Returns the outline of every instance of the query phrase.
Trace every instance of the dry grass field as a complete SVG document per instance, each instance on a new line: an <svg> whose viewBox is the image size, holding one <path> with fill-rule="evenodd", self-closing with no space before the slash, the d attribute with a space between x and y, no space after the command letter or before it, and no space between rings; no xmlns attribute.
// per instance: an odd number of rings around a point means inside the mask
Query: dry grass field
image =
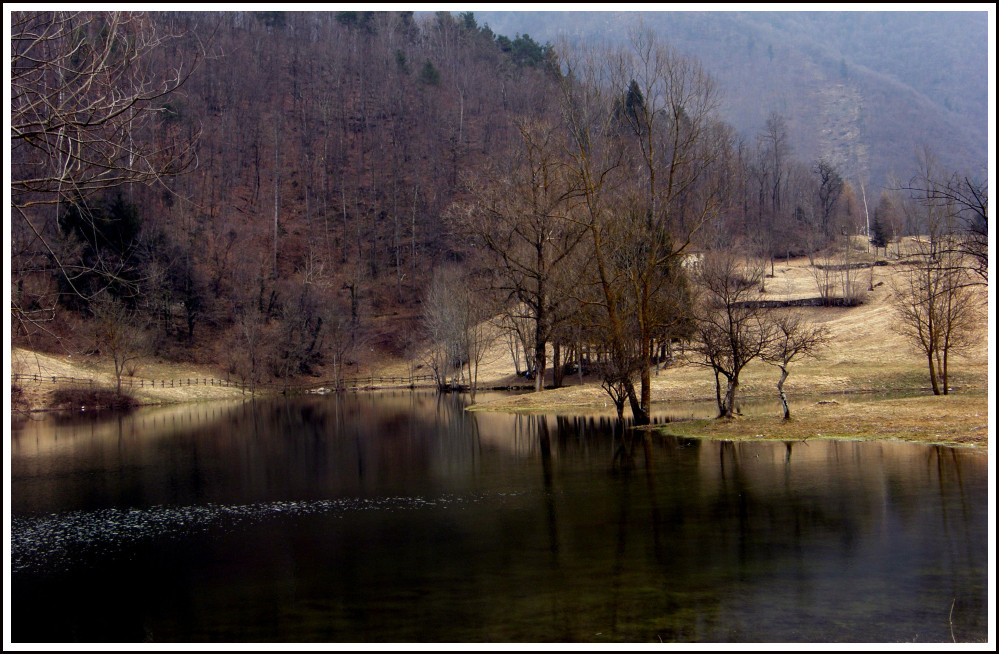
<svg viewBox="0 0 999 654"><path fill-rule="evenodd" d="M145 380L143 388L125 387L139 404L156 404L208 400L234 399L243 396L239 388L200 384L192 385L180 385L180 381L194 378L209 379L219 377L218 373L208 368L193 367L189 364L156 363L151 361L142 363L134 376L134 382ZM72 355L56 356L16 348L11 351L11 364L12 374L91 380L96 385L113 388L115 383L114 369L110 362ZM18 383L22 390L21 409L43 409L52 406L52 396L61 384L22 382ZM163 387L148 387L151 380L174 380L178 385Z"/></svg>
<svg viewBox="0 0 999 654"><path fill-rule="evenodd" d="M870 267L857 273L863 292L863 304L855 307L807 307L795 309L829 330L829 341L816 358L793 362L785 388L790 400L823 396L829 403L811 402L794 412L791 423L783 424L776 409L773 415L755 415L751 412L733 421L700 420L672 424L669 433L736 438L770 438L774 439L830 437L883 438L986 445L988 438L988 329L987 294L984 286L976 290L982 318L972 345L953 357L949 366L951 394L941 397L932 396L925 358L896 330L889 278L896 270L894 265ZM607 403L607 396L597 383L588 380L580 387L576 376L566 376L567 387L485 401L472 408L483 410L554 412L588 410L601 411ZM709 369L689 363L659 371L652 379L654 408L668 408L671 404L714 399L714 378ZM815 277L807 258L778 263L761 299L794 299L817 296ZM776 397L777 368L755 361L741 375L739 396L743 401ZM498 344L487 357L479 378L483 387L524 383L513 376L510 355Z"/></svg>

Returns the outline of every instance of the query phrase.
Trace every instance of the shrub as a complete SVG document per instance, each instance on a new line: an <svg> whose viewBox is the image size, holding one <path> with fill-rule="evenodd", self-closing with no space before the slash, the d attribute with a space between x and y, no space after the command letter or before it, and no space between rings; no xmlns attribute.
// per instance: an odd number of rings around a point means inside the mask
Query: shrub
<svg viewBox="0 0 999 654"><path fill-rule="evenodd" d="M12 383L10 388L11 394L11 401L12 409L16 411L21 410L25 410L29 407L25 396L24 389L18 384Z"/></svg>
<svg viewBox="0 0 999 654"><path fill-rule="evenodd" d="M53 394L51 406L56 409L76 410L81 409L91 410L102 409L127 409L137 406L138 402L131 396L126 393L119 394L111 389L95 386L71 386L57 388Z"/></svg>

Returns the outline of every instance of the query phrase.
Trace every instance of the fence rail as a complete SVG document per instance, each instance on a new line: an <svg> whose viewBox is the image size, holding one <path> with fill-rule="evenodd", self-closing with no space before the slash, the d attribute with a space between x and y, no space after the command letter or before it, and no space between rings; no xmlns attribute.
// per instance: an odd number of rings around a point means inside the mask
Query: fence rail
<svg viewBox="0 0 999 654"><path fill-rule="evenodd" d="M153 379L126 377L121 378L122 385L135 389L152 388L174 388L188 386L207 386L237 388L242 390L263 389L304 392L326 389L369 388L387 385L401 385L414 386L424 382L434 382L434 375L414 375L410 376L382 377L374 376L347 378L340 380L328 380L311 382L307 384L274 382L258 383L206 377L197 378ZM53 384L94 385L115 384L113 379L103 380L91 378L79 378L57 375L34 374L11 374L12 382L27 382Z"/></svg>

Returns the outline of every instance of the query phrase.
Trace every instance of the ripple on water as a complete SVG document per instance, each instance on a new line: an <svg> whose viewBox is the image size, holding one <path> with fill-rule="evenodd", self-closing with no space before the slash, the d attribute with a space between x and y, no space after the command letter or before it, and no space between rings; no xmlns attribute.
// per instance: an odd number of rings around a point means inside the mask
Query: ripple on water
<svg viewBox="0 0 999 654"><path fill-rule="evenodd" d="M78 511L34 517L13 517L11 524L11 572L38 571L65 571L95 553L115 554L129 545L144 541L178 539L220 526L227 532L240 526L280 516L324 515L336 518L352 513L367 511L400 511L433 508L455 508L480 502L484 497L446 495L430 499L418 497L348 498L305 501L284 501L239 505L210 504L190 506L171 506L159 505L146 508L113 508L90 511ZM504 498L518 493L505 493Z"/></svg>

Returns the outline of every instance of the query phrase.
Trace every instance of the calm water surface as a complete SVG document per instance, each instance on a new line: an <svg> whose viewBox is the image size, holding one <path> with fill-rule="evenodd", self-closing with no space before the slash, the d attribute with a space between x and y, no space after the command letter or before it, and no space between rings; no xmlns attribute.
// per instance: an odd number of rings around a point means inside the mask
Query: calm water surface
<svg viewBox="0 0 999 654"><path fill-rule="evenodd" d="M729 443L658 436L645 440L603 418L468 414L461 398L407 392L145 409L127 415L54 417L16 424L12 436L12 633L14 642L117 641L557 642L762 641L982 641L987 639L987 455L976 451L890 443Z"/></svg>

